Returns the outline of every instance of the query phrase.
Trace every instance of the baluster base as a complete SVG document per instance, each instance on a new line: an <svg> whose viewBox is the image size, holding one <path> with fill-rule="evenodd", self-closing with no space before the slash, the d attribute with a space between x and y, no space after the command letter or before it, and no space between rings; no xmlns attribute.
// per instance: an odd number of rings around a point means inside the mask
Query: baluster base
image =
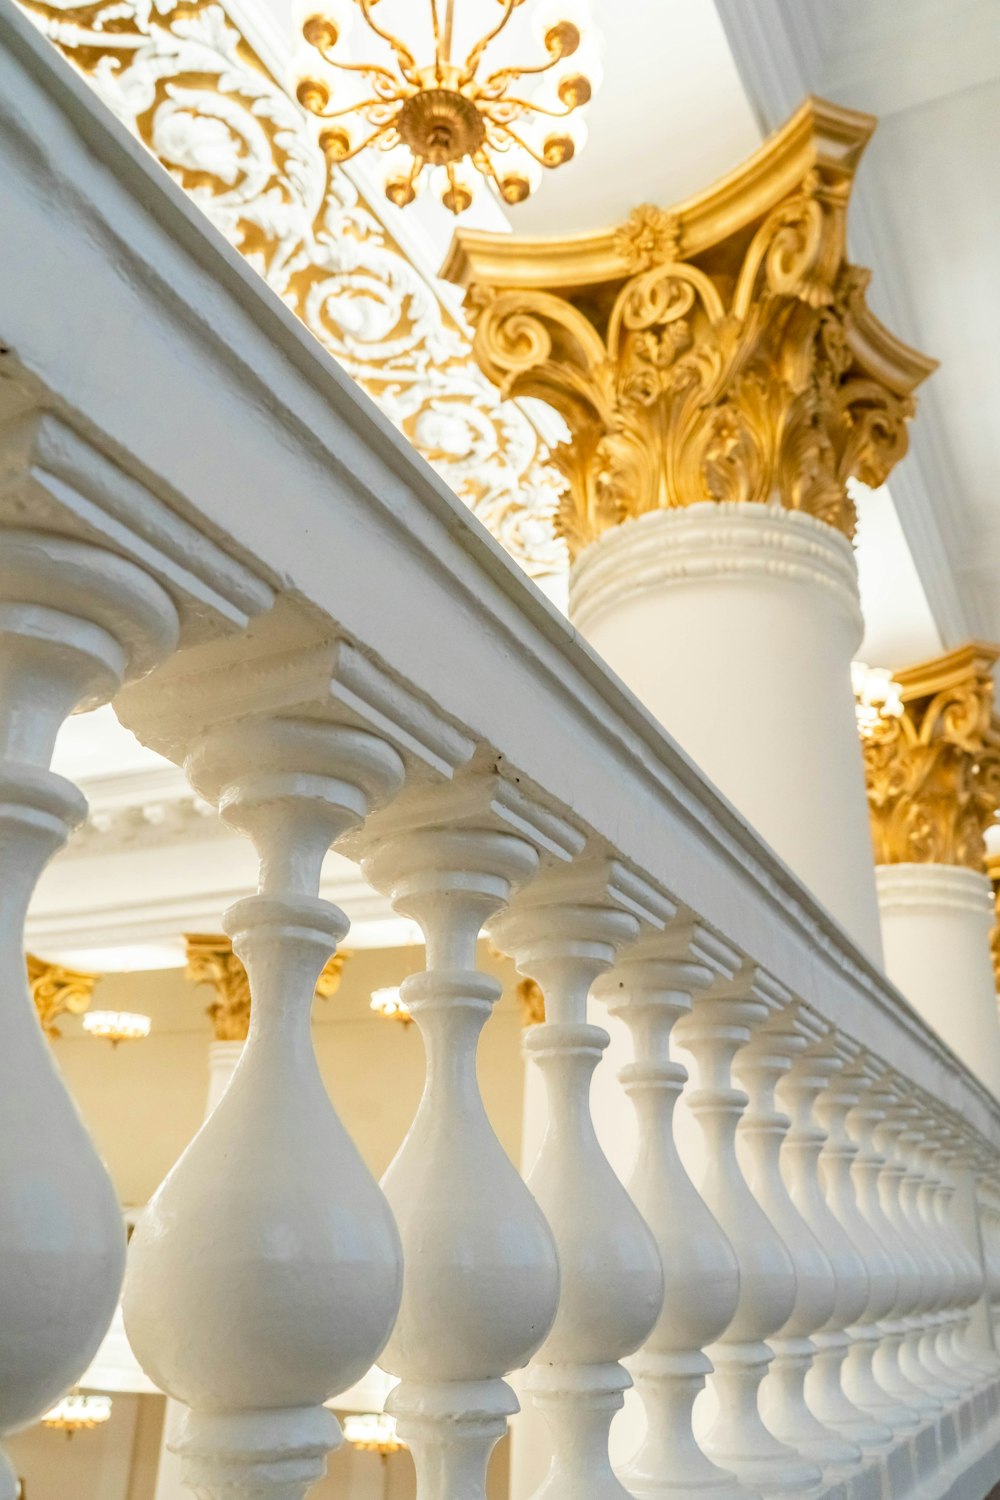
<svg viewBox="0 0 1000 1500"><path fill-rule="evenodd" d="M713 1384L718 1397L718 1415L701 1443L710 1458L731 1470L742 1484L767 1496L810 1493L822 1484L822 1473L818 1465L800 1458L794 1450L774 1437L761 1418L758 1407L758 1392L772 1357L767 1343L717 1343L705 1351L714 1366Z"/></svg>
<svg viewBox="0 0 1000 1500"><path fill-rule="evenodd" d="M842 1368L848 1352L849 1341L843 1332L819 1332L812 1337L817 1351L811 1369L807 1375L805 1386L810 1408L815 1411L824 1425L841 1433L867 1454L881 1452L892 1446L894 1438L891 1428L874 1420L847 1398L842 1383Z"/></svg>
<svg viewBox="0 0 1000 1500"><path fill-rule="evenodd" d="M830 1430L815 1416L806 1401L805 1380L813 1360L813 1346L809 1340L792 1338L773 1338L770 1344L775 1357L761 1391L761 1406L767 1426L776 1437L803 1457L819 1465L828 1480L855 1470L862 1461L861 1449L843 1435Z"/></svg>
<svg viewBox="0 0 1000 1500"><path fill-rule="evenodd" d="M398 1434L410 1447L416 1472L417 1500L485 1500L486 1473L491 1452L507 1428L507 1419L519 1410L517 1398L507 1383L499 1378L480 1381L420 1382L405 1379L390 1393L385 1409L396 1417Z"/></svg>
<svg viewBox="0 0 1000 1500"><path fill-rule="evenodd" d="M326 1472L327 1454L341 1445L342 1433L336 1417L324 1406L219 1413L185 1412L171 1450L181 1457L183 1481L198 1500L304 1500L310 1489Z"/></svg>
<svg viewBox="0 0 1000 1500"><path fill-rule="evenodd" d="M624 1403L624 1393L632 1384L631 1377L620 1363L586 1365L531 1365L525 1383L536 1408L544 1415L552 1433L552 1460L548 1474L532 1500L630 1500L630 1494L612 1470L608 1454L608 1442L611 1422Z"/></svg>
<svg viewBox="0 0 1000 1500"><path fill-rule="evenodd" d="M712 1368L709 1360L700 1352L652 1353L645 1351L627 1362L641 1396L647 1416L647 1430L639 1450L619 1471L619 1478L635 1500L713 1500L760 1500L739 1484L734 1475L713 1463L697 1444L692 1427L692 1408Z"/></svg>

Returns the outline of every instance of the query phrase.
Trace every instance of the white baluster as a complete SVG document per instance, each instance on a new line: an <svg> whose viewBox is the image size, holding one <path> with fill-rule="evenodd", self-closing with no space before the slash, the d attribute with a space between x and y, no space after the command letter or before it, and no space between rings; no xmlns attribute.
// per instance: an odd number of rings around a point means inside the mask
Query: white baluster
<svg viewBox="0 0 1000 1500"><path fill-rule="evenodd" d="M402 1283L400 1243L389 1207L331 1106L319 1073L310 1036L310 1014L317 977L349 925L340 909L317 897L322 862L330 844L400 786L403 765L393 749L372 735L326 723L277 719L248 721L214 731L189 761L189 775L200 793L218 804L224 820L253 839L260 859L259 893L235 904L223 922L248 971L253 999L248 1042L224 1097L152 1199L132 1239L126 1280L125 1317L130 1340L143 1366L161 1388L189 1408L177 1441L186 1482L201 1500L300 1500L325 1470L326 1453L340 1441L339 1424L323 1403L361 1377L380 1353L395 1320Z"/></svg>
<svg viewBox="0 0 1000 1500"><path fill-rule="evenodd" d="M903 1216L900 1204L900 1187L906 1168L898 1153L898 1141L907 1126L899 1112L905 1090L896 1076L885 1071L874 1083L871 1092L872 1102L882 1111L882 1118L874 1122L873 1146L883 1159L883 1165L877 1174L877 1187L881 1212L891 1229L899 1296L896 1313L902 1325L903 1336L898 1349L899 1368L909 1383L919 1394L920 1400L911 1395L909 1403L926 1416L939 1414L944 1407L932 1373L920 1359L920 1346L923 1333L922 1315L933 1279L913 1242L912 1230Z"/></svg>
<svg viewBox="0 0 1000 1500"><path fill-rule="evenodd" d="M177 615L167 595L145 572L113 553L55 535L4 530L0 537L0 967L4 991L0 1035L0 1437L35 1420L78 1379L91 1360L113 1316L124 1266L124 1229L115 1191L64 1087L38 1025L26 982L23 933L27 906L43 868L86 814L86 801L76 788L49 769L57 730L70 713L107 702L126 678L137 676L171 653L177 641ZM18 1482L0 1450L0 1500L14 1500Z"/></svg>
<svg viewBox="0 0 1000 1500"><path fill-rule="evenodd" d="M788 1194L781 1172L780 1151L791 1121L776 1108L775 1088L793 1061L824 1030L813 1025L802 1004L776 996L780 1009L755 1030L748 1045L737 1053L733 1069L751 1101L737 1131L737 1154L749 1187L773 1225L791 1259L795 1274L795 1300L790 1316L769 1340L774 1359L761 1388L760 1411L770 1431L800 1454L818 1464L828 1478L855 1468L861 1463L861 1448L821 1424L806 1402L805 1384L815 1354L811 1336L827 1323L837 1296L833 1269L827 1254Z"/></svg>
<svg viewBox="0 0 1000 1500"><path fill-rule="evenodd" d="M823 1027L823 1036L799 1058L778 1085L779 1097L790 1113L792 1123L781 1149L781 1168L792 1200L826 1252L835 1276L834 1305L826 1324L812 1335L817 1352L806 1380L806 1393L810 1407L825 1425L843 1433L868 1455L890 1448L894 1440L891 1428L875 1420L847 1397L843 1383L843 1367L851 1342L846 1331L860 1320L868 1304L869 1285L864 1263L849 1234L829 1206L821 1184L820 1156L827 1139L826 1132L814 1119L815 1102L846 1065L827 1026Z"/></svg>
<svg viewBox="0 0 1000 1500"><path fill-rule="evenodd" d="M758 986L754 970L749 969L734 980L695 997L691 1014L675 1026L675 1040L694 1060L694 1073L684 1097L702 1130L704 1151L697 1187L736 1251L741 1279L736 1315L720 1339L705 1351L714 1366L712 1385L718 1412L701 1442L711 1458L734 1472L744 1485L767 1494L806 1490L820 1482L821 1470L774 1437L760 1417L757 1394L772 1357L766 1340L786 1324L794 1308L796 1293L794 1266L780 1238L748 1186L736 1158L736 1131L748 1097L731 1083L734 1054L749 1041L751 1031L774 1008L766 982Z"/></svg>
<svg viewBox="0 0 1000 1500"><path fill-rule="evenodd" d="M940 1403L928 1397L926 1390L907 1379L901 1365L900 1351L907 1329L904 1319L916 1300L920 1283L918 1271L904 1243L882 1207L879 1184L886 1159L876 1147L875 1132L886 1120L886 1106L878 1085L884 1065L864 1053L854 1066L861 1098L846 1119L857 1150L851 1169L858 1207L890 1265L894 1292L889 1308L880 1319L881 1337L874 1354L873 1369L881 1388L916 1415L915 1425L940 1410Z"/></svg>
<svg viewBox="0 0 1000 1500"><path fill-rule="evenodd" d="M669 1056L673 1023L691 1011L691 994L711 985L719 966L732 962L731 951L694 923L680 922L667 933L640 939L594 989L627 1024L634 1040L634 1062L623 1067L619 1077L635 1108L638 1122L638 1152L628 1191L655 1236L664 1271L665 1293L661 1317L641 1350L628 1361L648 1420L641 1446L619 1475L629 1493L641 1500L685 1500L694 1493L709 1500L744 1500L747 1494L731 1474L712 1463L694 1440L691 1410L712 1366L702 1350L724 1333L736 1309L739 1291L737 1260L730 1243L688 1176L678 1154L673 1131L674 1106L686 1080L686 1070Z"/></svg>
<svg viewBox="0 0 1000 1500"><path fill-rule="evenodd" d="M954 1272L954 1294L943 1336L949 1366L967 1378L973 1390L981 1386L989 1373L969 1344L968 1327L972 1310L982 1294L983 1272L966 1247L956 1221L956 1173L964 1158L964 1139L961 1131L952 1127L929 1100L925 1120L927 1151L927 1180L921 1192L921 1199L928 1223L937 1233L938 1241Z"/></svg>
<svg viewBox="0 0 1000 1500"><path fill-rule="evenodd" d="M427 1056L426 1083L416 1118L382 1183L400 1225L405 1257L404 1293L398 1324L381 1363L402 1381L389 1398L401 1434L413 1450L419 1500L484 1500L488 1456L519 1404L503 1377L526 1364L551 1327L558 1299L559 1271L552 1235L540 1209L504 1152L485 1114L475 1071L479 1035L501 993L501 984L476 969L477 940L486 921L505 905L515 887L535 877L539 854L526 835L531 813L522 806L508 824L502 813L510 790L490 777L426 794L371 828L363 868L373 884L389 894L397 911L418 921L426 937L426 972L406 979L401 992L422 1034Z"/></svg>
<svg viewBox="0 0 1000 1500"><path fill-rule="evenodd" d="M547 1020L525 1033L524 1051L544 1077L549 1125L527 1180L547 1216L558 1246L561 1275L559 1307L554 1327L529 1368L526 1386L552 1432L552 1464L536 1496L545 1500L624 1500L628 1493L613 1473L608 1454L609 1428L632 1381L620 1361L643 1344L659 1317L664 1292L661 1263L653 1236L604 1155L594 1130L589 1101L591 1078L609 1041L608 1032L587 1022L588 994L593 981L613 964L617 950L638 935L638 918L609 902L613 880L602 868L585 866L565 874L552 872L515 900L508 912L491 924L491 936L544 991Z"/></svg>
<svg viewBox="0 0 1000 1500"><path fill-rule="evenodd" d="M924 1309L922 1315L923 1331L919 1346L920 1361L934 1379L934 1392L946 1407L959 1402L965 1388L948 1364L942 1360L938 1347L938 1338L946 1317L944 1310L952 1289L952 1272L937 1243L937 1234L928 1235L920 1198L924 1177L919 1149L924 1140L922 1109L907 1085L904 1099L896 1112L906 1128L897 1136L897 1149L906 1167L899 1188L901 1212L909 1233L907 1243L920 1264L925 1286Z"/></svg>
<svg viewBox="0 0 1000 1500"><path fill-rule="evenodd" d="M918 1414L892 1397L880 1384L874 1370L874 1358L882 1336L880 1321L894 1304L896 1294L895 1275L887 1255L859 1209L850 1167L858 1151L846 1127L847 1116L860 1100L863 1080L850 1068L861 1049L839 1034L835 1044L846 1066L834 1076L816 1101L816 1112L828 1135L820 1156L820 1177L829 1207L861 1257L868 1282L868 1297L854 1324L848 1330L851 1342L843 1370L844 1389L851 1402L895 1432L912 1432L919 1423Z"/></svg>

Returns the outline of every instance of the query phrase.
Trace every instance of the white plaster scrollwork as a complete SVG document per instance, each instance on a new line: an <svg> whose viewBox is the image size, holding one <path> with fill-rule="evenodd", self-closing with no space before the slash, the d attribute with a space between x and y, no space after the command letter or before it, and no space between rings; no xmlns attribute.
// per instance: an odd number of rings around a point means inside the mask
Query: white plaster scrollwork
<svg viewBox="0 0 1000 1500"><path fill-rule="evenodd" d="M421 452L508 551L532 575L564 571L566 550L552 528L563 480L547 461L549 452L523 408L501 397L472 359L470 334L383 226L344 171L328 165L303 112L220 5L210 0L93 0L67 5L55 0L25 0L25 8L45 33L84 73L108 106L143 140L203 211Z"/></svg>

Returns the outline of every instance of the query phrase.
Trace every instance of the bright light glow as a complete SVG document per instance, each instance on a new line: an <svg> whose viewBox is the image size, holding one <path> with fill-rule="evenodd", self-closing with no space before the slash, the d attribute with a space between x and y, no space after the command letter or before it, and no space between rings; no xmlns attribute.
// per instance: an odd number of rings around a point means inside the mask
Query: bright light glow
<svg viewBox="0 0 1000 1500"><path fill-rule="evenodd" d="M859 729L863 736L870 737L881 722L902 717L904 710L899 686L888 669L871 667L861 661L854 661L851 667L852 685L856 701L856 710Z"/></svg>
<svg viewBox="0 0 1000 1500"><path fill-rule="evenodd" d="M400 1450L406 1446L397 1435L395 1418L385 1412L352 1414L343 1417L342 1425L346 1441L361 1451L375 1451L386 1454Z"/></svg>
<svg viewBox="0 0 1000 1500"><path fill-rule="evenodd" d="M109 1041L115 1046L121 1041L143 1039L149 1035L151 1028L150 1016L137 1013L110 1011L90 1011L83 1015L83 1027L88 1034Z"/></svg>
<svg viewBox="0 0 1000 1500"><path fill-rule="evenodd" d="M63 1431L71 1435L75 1432L93 1428L108 1422L112 1411L112 1399L106 1395L88 1395L72 1393L66 1396L40 1419L44 1426Z"/></svg>
<svg viewBox="0 0 1000 1500"><path fill-rule="evenodd" d="M371 992L370 1008L381 1016L396 1019L408 1025L412 1019L411 1013L402 998L400 989L396 987L384 987Z"/></svg>

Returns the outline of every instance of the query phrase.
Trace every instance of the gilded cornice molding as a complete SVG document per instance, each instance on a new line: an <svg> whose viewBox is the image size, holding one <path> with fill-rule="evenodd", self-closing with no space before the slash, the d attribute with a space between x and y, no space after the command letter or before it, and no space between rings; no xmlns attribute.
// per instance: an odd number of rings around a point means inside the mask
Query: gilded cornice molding
<svg viewBox="0 0 1000 1500"><path fill-rule="evenodd" d="M286 304L402 431L503 546L533 576L565 569L565 549L554 533L553 516L563 484L534 425L517 403L503 400L479 370L471 348L471 332L443 303L433 280L417 269L345 172L325 159L314 123L278 80L282 61L271 68L234 18L215 0L90 0L74 5L51 0L19 0L22 8Z"/></svg>
<svg viewBox="0 0 1000 1500"><path fill-rule="evenodd" d="M251 1004L249 980L243 963L233 951L230 938L221 934L185 934L186 956L186 977L194 984L209 984L215 991L216 997L205 1011L212 1023L214 1041L244 1042L248 1034ZM340 986L343 968L350 954L347 950L333 955L325 966L317 982L315 993L320 998L330 998Z"/></svg>
<svg viewBox="0 0 1000 1500"><path fill-rule="evenodd" d="M443 273L465 286L480 367L506 396L538 396L560 411L572 436L551 455L568 481L557 522L574 556L611 526L646 512L704 501L774 502L812 515L852 537L855 519L847 479L880 485L906 449L914 390L936 364L902 344L877 322L864 300L869 274L846 261L846 216L855 169L875 123L870 118L812 98L741 167L702 194L668 211L643 205L622 226L573 239L543 240L458 231Z"/></svg>
<svg viewBox="0 0 1000 1500"><path fill-rule="evenodd" d="M961 866L982 873L985 869L984 831L995 821L1000 798L1000 733L993 719L993 667L1000 655L1000 648L972 642L941 657L894 673L901 692L903 713L898 717L879 717L862 738L876 864L925 863Z"/></svg>
<svg viewBox="0 0 1000 1500"><path fill-rule="evenodd" d="M63 1014L82 1015L89 1007L99 974L73 970L62 965L47 962L28 952L26 959L29 985L40 1023L47 1037L53 1039L62 1035L56 1023L58 1017Z"/></svg>

